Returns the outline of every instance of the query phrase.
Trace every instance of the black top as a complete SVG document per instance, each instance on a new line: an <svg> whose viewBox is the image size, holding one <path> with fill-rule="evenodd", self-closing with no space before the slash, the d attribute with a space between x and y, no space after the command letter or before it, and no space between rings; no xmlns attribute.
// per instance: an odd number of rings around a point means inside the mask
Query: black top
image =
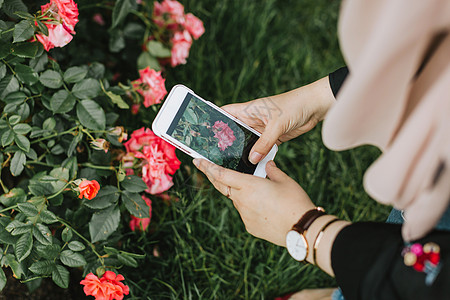
<svg viewBox="0 0 450 300"><path fill-rule="evenodd" d="M423 245L428 242L434 242L440 246L440 260L441 268L435 280L430 286L426 286L427 273L417 271L412 267L405 265L402 252L404 246L401 235L401 225L395 224L367 222L363 223L355 223L343 229L338 235L333 245L331 255L332 267L339 285L346 300L362 299L367 300L391 300L398 299L433 300L450 299L450 232L444 231L434 231L422 239L416 241Z"/></svg>
<svg viewBox="0 0 450 300"><path fill-rule="evenodd" d="M440 246L440 271L436 272L437 276L430 286L426 284L427 273L417 271L412 267L405 265L402 253L404 245L401 235L401 225L369 222L355 223L343 229L337 236L332 248L331 257L332 267L339 285L346 300L392 300L396 299L433 300L439 300L450 299L450 232L435 230L417 242L423 245L428 242L434 242ZM329 75L330 86L335 97L348 74L348 69L344 67L337 70Z"/></svg>

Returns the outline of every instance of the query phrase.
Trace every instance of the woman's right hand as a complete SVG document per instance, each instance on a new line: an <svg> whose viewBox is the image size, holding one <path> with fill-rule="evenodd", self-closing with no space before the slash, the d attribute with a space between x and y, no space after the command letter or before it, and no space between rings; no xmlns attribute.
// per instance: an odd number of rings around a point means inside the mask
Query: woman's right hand
<svg viewBox="0 0 450 300"><path fill-rule="evenodd" d="M329 83L328 77L323 78L310 84L285 93L270 97L262 98L242 103L232 104L224 106L222 108L254 129L262 133L250 152L249 159L254 165L265 157L274 145L287 141L307 132L316 126L317 123L325 118L326 113L335 101Z"/></svg>

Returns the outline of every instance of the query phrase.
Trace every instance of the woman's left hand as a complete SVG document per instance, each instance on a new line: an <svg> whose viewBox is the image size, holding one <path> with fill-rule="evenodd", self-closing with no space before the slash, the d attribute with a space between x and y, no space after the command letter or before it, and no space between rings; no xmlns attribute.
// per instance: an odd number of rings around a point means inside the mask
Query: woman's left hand
<svg viewBox="0 0 450 300"><path fill-rule="evenodd" d="M266 172L269 179L261 178L253 175L245 174L222 167L202 159L195 159L194 163L209 179L218 191L227 196L232 200L242 219L248 232L255 236L281 246L286 246L285 238L287 233L305 212L315 207L306 193L296 182L278 168L273 161L268 162L266 166Z"/></svg>

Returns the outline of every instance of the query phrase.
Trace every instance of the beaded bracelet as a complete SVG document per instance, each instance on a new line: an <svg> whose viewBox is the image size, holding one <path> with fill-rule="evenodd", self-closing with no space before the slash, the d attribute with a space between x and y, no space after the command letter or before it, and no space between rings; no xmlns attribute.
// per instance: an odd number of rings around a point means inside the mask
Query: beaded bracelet
<svg viewBox="0 0 450 300"><path fill-rule="evenodd" d="M334 218L326 223L321 229L315 239L313 245L313 259L314 265L318 266L316 258L317 254L316 254L318 246L326 228L328 227L333 223L340 220L338 218Z"/></svg>

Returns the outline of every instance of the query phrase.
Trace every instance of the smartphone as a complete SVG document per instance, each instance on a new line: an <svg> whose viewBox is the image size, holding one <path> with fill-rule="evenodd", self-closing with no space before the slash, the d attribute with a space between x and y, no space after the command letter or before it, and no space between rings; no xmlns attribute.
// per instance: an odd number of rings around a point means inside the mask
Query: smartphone
<svg viewBox="0 0 450 300"><path fill-rule="evenodd" d="M155 134L192 157L206 159L218 165L244 173L251 174L261 177L266 177L265 167L267 162L273 159L277 151L276 144L264 159L255 165L248 160L249 152L261 134L212 103L201 98L188 88L182 85L175 85L170 92L152 124L152 128Z"/></svg>

